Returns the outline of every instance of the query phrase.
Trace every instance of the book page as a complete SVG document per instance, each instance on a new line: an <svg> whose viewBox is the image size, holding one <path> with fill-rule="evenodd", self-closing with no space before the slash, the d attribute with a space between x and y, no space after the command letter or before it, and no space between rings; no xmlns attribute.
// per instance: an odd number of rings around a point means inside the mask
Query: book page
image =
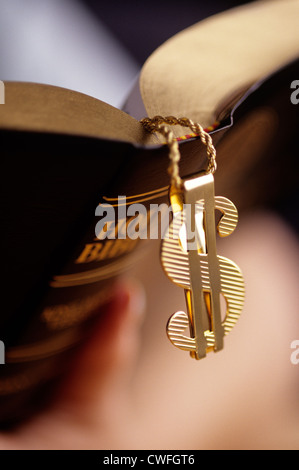
<svg viewBox="0 0 299 470"><path fill-rule="evenodd" d="M142 70L139 82L141 96L148 116L161 115L185 116L199 123L204 127L211 126L218 119L219 107L227 106L233 96L239 95L252 85L299 56L299 30L298 26L299 4L297 0L273 0L256 2L221 13L194 25L170 39L153 53L146 62ZM174 129L178 136L185 133L185 129Z"/></svg>

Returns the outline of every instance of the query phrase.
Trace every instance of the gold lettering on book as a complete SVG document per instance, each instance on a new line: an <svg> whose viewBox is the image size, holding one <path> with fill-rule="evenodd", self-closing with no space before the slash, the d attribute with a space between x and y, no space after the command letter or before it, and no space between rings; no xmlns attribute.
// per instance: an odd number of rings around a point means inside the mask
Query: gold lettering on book
<svg viewBox="0 0 299 470"><path fill-rule="evenodd" d="M15 363L37 361L57 355L75 345L81 340L82 336L79 327L75 328L71 328L58 333L55 335L38 342L15 346L8 349L6 357L8 363Z"/></svg>
<svg viewBox="0 0 299 470"><path fill-rule="evenodd" d="M94 269L69 274L65 274L54 276L50 282L50 286L56 288L70 287L98 282L98 281L111 278L123 271L130 268L135 261L132 253L137 247L140 240L150 238L159 238L159 228L163 234L166 219L169 218L169 207L166 203L150 205L152 210L147 211L145 207L141 208L136 206L139 197L148 195L150 199L155 198L159 198L165 195L167 187L142 195L128 196L129 201L123 205L128 206L126 215L117 213L119 217L116 221L114 215L110 221L105 216L101 221L96 224L95 231L96 236L91 243L86 243L82 250L75 260L75 264L85 264L96 263L115 258L115 260ZM109 207L120 207L119 198L103 198L105 199L119 202ZM136 257L139 258L140 254L139 252ZM131 255L127 258L123 255Z"/></svg>
<svg viewBox="0 0 299 470"><path fill-rule="evenodd" d="M98 308L109 302L112 296L112 291L107 289L104 291L100 291L97 295L77 300L68 304L62 304L50 306L44 309L41 317L47 324L50 329L55 330L67 328L81 322L97 312Z"/></svg>
<svg viewBox="0 0 299 470"><path fill-rule="evenodd" d="M111 259L130 252L133 250L138 242L138 239L134 240L128 239L118 239L116 240L108 240L91 243L86 244L84 248L78 257L75 262L79 264L102 261L106 259Z"/></svg>
<svg viewBox="0 0 299 470"><path fill-rule="evenodd" d="M151 191L130 196L126 196L126 201L127 199L126 205L129 205L133 203L139 203L154 199L159 199L159 198L167 196L169 189L168 185ZM103 199L107 202L111 203L115 203L114 205L116 208L119 204L118 203L119 198L117 197L110 197L104 196Z"/></svg>
<svg viewBox="0 0 299 470"><path fill-rule="evenodd" d="M7 394L20 392L27 389L36 384L40 380L36 377L31 377L27 374L22 373L14 376L9 377L0 379L0 395L7 395Z"/></svg>
<svg viewBox="0 0 299 470"><path fill-rule="evenodd" d="M112 262L100 267L93 269L71 274L61 275L55 276L50 283L50 287L59 288L72 287L80 285L91 284L106 279L110 279L131 268L136 262L140 258L141 254L140 250L136 250L136 254L131 254L127 257L118 259Z"/></svg>

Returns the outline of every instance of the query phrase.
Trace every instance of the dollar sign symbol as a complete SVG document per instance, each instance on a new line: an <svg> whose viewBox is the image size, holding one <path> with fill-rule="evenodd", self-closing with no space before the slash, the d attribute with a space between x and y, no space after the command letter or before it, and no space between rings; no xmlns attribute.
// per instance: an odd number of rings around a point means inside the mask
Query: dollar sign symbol
<svg viewBox="0 0 299 470"><path fill-rule="evenodd" d="M167 333L170 340L176 347L189 351L192 357L199 359L205 357L207 352L212 350L217 351L223 349L223 339L232 329L240 316L244 302L245 290L243 277L238 266L229 259L216 255L216 229L221 237L229 236L236 227L238 220L237 209L231 201L223 197L215 197L214 190L214 179L212 174L206 174L191 180L185 181L183 194L175 191L170 195L174 216L167 232L164 237L161 254L162 265L169 278L176 284L185 289L187 308L187 313L180 311L171 316L167 325ZM226 301L225 319L221 318L221 295ZM221 218L216 227L215 218L215 209L221 210ZM182 334L189 325L190 337Z"/></svg>

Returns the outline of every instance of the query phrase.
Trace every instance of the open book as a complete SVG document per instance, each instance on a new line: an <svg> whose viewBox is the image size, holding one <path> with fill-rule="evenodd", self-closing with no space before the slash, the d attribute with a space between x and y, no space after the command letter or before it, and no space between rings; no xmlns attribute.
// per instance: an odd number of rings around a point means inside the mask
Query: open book
<svg viewBox="0 0 299 470"><path fill-rule="evenodd" d="M217 150L218 169L215 177L216 193L231 198L242 211L256 204L294 203L297 160L293 155L298 125L298 108L292 98L298 77L299 39L299 0L271 0L254 2L212 17L187 29L169 40L152 54L143 66L139 78L122 111L86 95L62 88L30 83L5 82L5 104L0 107L2 186L1 210L2 224L2 308L0 318L0 338L5 346L5 363L0 372L0 422L5 423L18 419L34 395L63 372L66 362L62 360L88 333L92 327L95 310L109 301L111 281L139 257L147 241L127 238L101 239L96 236L95 227L99 219L96 215L97 205L107 203L121 211L118 196L126 196L126 208L132 203L159 204L168 200L168 149L160 135L147 133L139 120L146 116L185 116L200 124L210 133ZM207 167L206 150L198 137L185 128L176 126L173 130L180 144L181 159L180 170L182 177L195 175ZM119 231L128 223L126 212L118 226Z"/></svg>

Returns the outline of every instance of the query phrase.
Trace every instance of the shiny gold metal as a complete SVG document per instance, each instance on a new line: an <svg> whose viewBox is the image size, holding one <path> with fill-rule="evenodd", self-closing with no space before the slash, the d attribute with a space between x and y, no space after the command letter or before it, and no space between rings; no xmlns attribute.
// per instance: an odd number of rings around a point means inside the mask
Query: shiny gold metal
<svg viewBox="0 0 299 470"><path fill-rule="evenodd" d="M207 352L212 350L217 351L223 349L223 337L230 332L240 316L244 302L245 290L243 278L238 266L228 259L217 255L216 248L216 229L221 238L230 235L236 227L238 219L237 209L231 201L223 197L215 197L213 175L216 170L216 151L211 137L200 125L185 117L177 118L173 116L156 116L152 118L144 118L141 122L147 131L160 133L165 137L169 150L170 164L168 170L171 182L170 197L174 218L163 240L161 254L162 266L170 279L185 290L187 312L177 312L168 320L167 333L171 342L180 349L190 351L191 356L197 359L205 357ZM179 174L180 153L178 143L168 126L178 125L190 128L206 147L208 162L206 173L199 177L183 182ZM226 312L222 321L220 295L226 300ZM222 214L216 228L215 214L217 208ZM189 336L182 334L189 326Z"/></svg>
<svg viewBox="0 0 299 470"><path fill-rule="evenodd" d="M201 141L206 147L208 159L208 163L207 172L214 174L217 168L216 159L216 151L211 136L203 128L199 123L194 123L191 119L184 117L177 118L173 116L169 116L163 117L158 115L151 118L145 118L140 121L146 130L150 132L157 132L164 136L169 149L169 157L170 163L168 170L171 180L171 185L178 189L180 189L182 185L182 180L179 174L179 163L181 157L177 140L174 137L173 131L166 126L167 126L181 125L179 126L190 128L195 135L199 136Z"/></svg>
<svg viewBox="0 0 299 470"><path fill-rule="evenodd" d="M243 309L245 290L243 277L238 266L228 259L217 255L216 248L216 230L221 237L229 236L236 227L238 219L237 209L231 201L223 197L214 197L214 179L211 173L184 182L182 190L172 186L170 193L170 199L174 215L173 219L163 240L161 254L162 265L169 278L176 284L185 290L187 313L180 311L171 316L167 325L167 333L170 340L176 347L189 351L192 357L199 359L205 357L207 352L212 350L217 351L223 349L223 339L231 330L237 321ZM226 300L226 312L223 320L221 313L221 295ZM216 228L215 214L216 208L222 214ZM189 337L182 333L189 327Z"/></svg>

